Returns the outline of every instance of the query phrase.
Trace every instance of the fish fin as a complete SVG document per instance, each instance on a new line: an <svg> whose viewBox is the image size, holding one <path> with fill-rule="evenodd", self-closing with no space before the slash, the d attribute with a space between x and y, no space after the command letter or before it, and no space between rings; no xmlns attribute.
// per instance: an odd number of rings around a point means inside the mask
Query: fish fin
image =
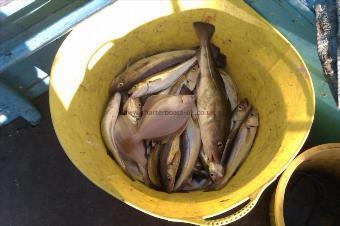
<svg viewBox="0 0 340 226"><path fill-rule="evenodd" d="M214 58L218 56L219 53L220 55L220 48L212 43L211 46L211 50L212 54L214 57Z"/></svg>
<svg viewBox="0 0 340 226"><path fill-rule="evenodd" d="M143 113L146 112L148 112L153 105L160 100L167 97L171 96L172 95L163 94L159 94L157 95L153 95L149 97L148 98L145 103L143 107Z"/></svg>
<svg viewBox="0 0 340 226"><path fill-rule="evenodd" d="M226 55L222 54L223 53L219 53L216 58L215 61L217 67L219 68L223 68L225 67L227 62Z"/></svg>
<svg viewBox="0 0 340 226"><path fill-rule="evenodd" d="M221 55L220 51L220 48L215 45L214 45L212 42L210 46L211 48L211 53L213 57L213 58L215 61L215 63L218 57L220 53Z"/></svg>
<svg viewBox="0 0 340 226"><path fill-rule="evenodd" d="M215 31L215 29L214 25L208 23L202 22L194 22L193 25L195 30L198 37L201 41L210 41Z"/></svg>
<svg viewBox="0 0 340 226"><path fill-rule="evenodd" d="M226 56L222 53L220 52L220 48L215 45L213 43L209 46L211 46L211 52L216 65L219 68L224 68L226 64Z"/></svg>

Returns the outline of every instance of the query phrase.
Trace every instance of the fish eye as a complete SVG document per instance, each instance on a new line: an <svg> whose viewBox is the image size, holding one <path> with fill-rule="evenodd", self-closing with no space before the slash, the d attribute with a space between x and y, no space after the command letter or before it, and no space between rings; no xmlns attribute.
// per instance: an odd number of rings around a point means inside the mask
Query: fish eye
<svg viewBox="0 0 340 226"><path fill-rule="evenodd" d="M217 146L221 148L223 145L223 144L220 140L217 144Z"/></svg>
<svg viewBox="0 0 340 226"><path fill-rule="evenodd" d="M169 175L167 178L168 181L171 181L171 177Z"/></svg>
<svg viewBox="0 0 340 226"><path fill-rule="evenodd" d="M242 105L239 105L238 108L239 110L243 110L244 109Z"/></svg>
<svg viewBox="0 0 340 226"><path fill-rule="evenodd" d="M210 173L210 177L214 178L212 177L216 176L212 173Z"/></svg>
<svg viewBox="0 0 340 226"><path fill-rule="evenodd" d="M138 106L141 107L141 103L138 103Z"/></svg>
<svg viewBox="0 0 340 226"><path fill-rule="evenodd" d="M119 82L118 85L118 87L121 87L125 84L123 82Z"/></svg>

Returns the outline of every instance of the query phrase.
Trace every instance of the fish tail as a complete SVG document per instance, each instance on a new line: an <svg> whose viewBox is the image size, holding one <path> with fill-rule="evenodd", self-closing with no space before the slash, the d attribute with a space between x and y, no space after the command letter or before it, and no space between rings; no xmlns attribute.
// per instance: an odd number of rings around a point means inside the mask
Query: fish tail
<svg viewBox="0 0 340 226"><path fill-rule="evenodd" d="M210 41L215 31L215 29L214 25L208 23L202 22L194 22L193 25L196 33L198 37L201 41Z"/></svg>

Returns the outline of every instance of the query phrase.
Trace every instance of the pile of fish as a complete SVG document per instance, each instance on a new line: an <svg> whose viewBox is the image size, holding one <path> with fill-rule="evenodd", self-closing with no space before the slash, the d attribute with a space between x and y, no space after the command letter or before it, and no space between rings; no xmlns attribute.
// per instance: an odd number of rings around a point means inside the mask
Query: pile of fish
<svg viewBox="0 0 340 226"><path fill-rule="evenodd" d="M150 56L137 61L113 79L110 89L111 96L103 117L101 123L102 136L110 154L124 171L131 179L140 181L153 188L168 192L189 191L202 189L206 191L221 189L235 173L247 156L254 141L259 122L259 115L255 108L250 105L246 99L240 100L236 86L227 73L221 69L225 67L226 57L210 42L216 28L212 25L202 22L196 22L192 24L200 42L200 48L193 50L180 50L165 52Z"/></svg>

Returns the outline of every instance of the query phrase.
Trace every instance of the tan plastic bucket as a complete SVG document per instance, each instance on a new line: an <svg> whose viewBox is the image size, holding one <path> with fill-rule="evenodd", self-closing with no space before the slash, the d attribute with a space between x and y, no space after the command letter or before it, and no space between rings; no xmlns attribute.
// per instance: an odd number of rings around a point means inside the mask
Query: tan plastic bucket
<svg viewBox="0 0 340 226"><path fill-rule="evenodd" d="M315 147L308 150L301 154L295 159L292 162L282 175L277 186L273 202L273 206L271 216L271 222L273 226L285 226L284 215L284 204L285 192L288 184L294 173L298 170L316 170L331 174L336 176L340 178L340 143L336 143L332 144L326 144Z"/></svg>

